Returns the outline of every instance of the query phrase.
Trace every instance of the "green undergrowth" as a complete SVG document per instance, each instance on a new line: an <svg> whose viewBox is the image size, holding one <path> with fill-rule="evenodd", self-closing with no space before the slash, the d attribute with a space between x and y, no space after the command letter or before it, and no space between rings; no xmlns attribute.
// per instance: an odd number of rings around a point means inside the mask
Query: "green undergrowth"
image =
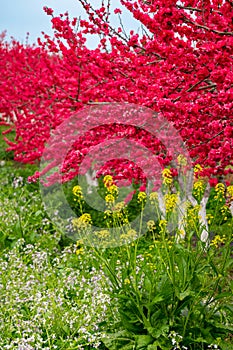
<svg viewBox="0 0 233 350"><path fill-rule="evenodd" d="M0 171L0 298L1 304L0 349L23 349L27 350L42 349L64 349L147 350L207 350L211 349L232 350L233 317L232 298L233 285L232 270L232 220L229 216L224 222L218 219L212 228L212 236L208 246L201 241L197 233L191 229L186 239L181 240L167 231L165 222L160 220L157 226L151 228L143 235L117 247L92 247L85 238L73 243L52 222L43 207L38 184L28 183L27 179L38 167L34 165L22 165L6 158L1 160ZM211 201L208 211L212 216L216 207ZM68 186L69 194L72 201L72 187ZM187 220L191 226L190 214ZM127 234L121 239L127 239Z"/></svg>

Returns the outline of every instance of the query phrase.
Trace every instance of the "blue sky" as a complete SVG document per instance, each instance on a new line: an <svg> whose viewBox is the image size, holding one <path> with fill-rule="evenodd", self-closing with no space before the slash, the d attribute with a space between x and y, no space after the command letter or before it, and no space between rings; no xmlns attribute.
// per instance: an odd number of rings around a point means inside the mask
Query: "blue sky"
<svg viewBox="0 0 233 350"><path fill-rule="evenodd" d="M0 32L7 30L7 36L8 40L12 36L21 42L25 42L27 32L30 32L29 41L31 43L36 41L37 37L41 37L41 30L51 35L52 33L49 17L43 12L43 6L47 6L53 8L56 15L68 11L71 17L85 17L85 13L78 0L6 0L0 0ZM132 28L137 29L138 26L134 20L132 20L132 16L125 10L123 14L123 22L126 29ZM112 4L114 7L120 7L119 0L112 0ZM118 26L118 20L116 14L113 17L113 24ZM100 2L96 0L92 0L92 4Z"/></svg>

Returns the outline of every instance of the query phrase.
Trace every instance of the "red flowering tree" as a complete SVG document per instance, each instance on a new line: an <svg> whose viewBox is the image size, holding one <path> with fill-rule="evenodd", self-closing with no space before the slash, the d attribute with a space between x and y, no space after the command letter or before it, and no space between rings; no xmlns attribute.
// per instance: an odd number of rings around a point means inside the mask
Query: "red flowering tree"
<svg viewBox="0 0 233 350"><path fill-rule="evenodd" d="M16 129L16 138L14 143L8 141L9 149L14 151L15 159L22 162L32 162L41 158L44 148L44 144L53 130L76 111L80 111L84 106L105 103L125 102L147 107L158 113L173 125L183 140L194 165L200 163L202 170L200 174L209 178L209 183L213 185L218 177L233 172L233 51L233 2L229 0L187 0L179 1L121 0L121 3L142 26L141 35L132 30L127 34L122 25L117 28L112 27L110 20L110 1L102 1L102 5L95 9L88 0L79 0L88 15L87 20L70 20L68 14L54 16L52 9L45 8L54 29L54 38L44 34L43 39L38 39L38 45L29 46L22 45L15 41L7 44L2 37L0 44L1 83L0 88L0 111L3 123L7 122ZM143 138L143 131L124 125L118 125L118 133L128 135L129 131L139 140L144 140L144 145L155 152L159 151L156 144L149 138ZM70 168L80 161L80 151L85 156L94 139L85 137L81 139L69 156L73 159ZM86 34L99 35L100 39L97 49L89 49L86 44ZM109 128L98 134L98 142L105 137L115 136L116 128ZM169 155L165 152L162 158L163 167L169 163ZM129 162L127 177L135 176ZM118 16L122 10L116 8L113 13ZM208 187L203 198L208 198ZM73 157L79 149L78 158Z"/></svg>

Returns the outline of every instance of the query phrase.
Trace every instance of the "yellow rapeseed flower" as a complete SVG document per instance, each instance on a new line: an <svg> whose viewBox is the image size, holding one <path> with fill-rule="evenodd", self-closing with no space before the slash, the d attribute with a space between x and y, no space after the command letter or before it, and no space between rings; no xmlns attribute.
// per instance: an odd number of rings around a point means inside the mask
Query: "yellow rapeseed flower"
<svg viewBox="0 0 233 350"><path fill-rule="evenodd" d="M87 227L91 226L92 221L91 216L90 214L86 213L82 215L78 218L73 219L72 222L75 228L79 229L83 228L87 228Z"/></svg>
<svg viewBox="0 0 233 350"><path fill-rule="evenodd" d="M182 229L178 229L177 232L178 237L181 237L183 240L185 237L185 231Z"/></svg>
<svg viewBox="0 0 233 350"><path fill-rule="evenodd" d="M83 243L84 243L82 239L81 239L77 241L76 244L76 248L77 248L75 252L77 256L78 255L82 255L84 252Z"/></svg>
<svg viewBox="0 0 233 350"><path fill-rule="evenodd" d="M126 232L128 233L122 234L120 235L120 239L127 242L127 241L131 241L132 239L134 240L137 236L137 232L133 229L131 229Z"/></svg>
<svg viewBox="0 0 233 350"><path fill-rule="evenodd" d="M80 255L84 254L84 248L82 247L78 249L77 249L75 253L77 254L75 255Z"/></svg>
<svg viewBox="0 0 233 350"><path fill-rule="evenodd" d="M168 185L168 186L172 184L173 180L172 174L170 169L166 168L162 171L163 184Z"/></svg>
<svg viewBox="0 0 233 350"><path fill-rule="evenodd" d="M225 187L223 183L218 183L215 187L215 191L218 193L224 194L225 190Z"/></svg>
<svg viewBox="0 0 233 350"><path fill-rule="evenodd" d="M222 202L225 192L225 185L222 183L218 183L215 187L216 196L215 194L214 199L219 200L221 202Z"/></svg>
<svg viewBox="0 0 233 350"><path fill-rule="evenodd" d="M196 205L193 207L189 207L187 210L187 217L186 219L188 224L193 225L197 222L197 220L201 219L199 217L199 215L200 205Z"/></svg>
<svg viewBox="0 0 233 350"><path fill-rule="evenodd" d="M109 210L105 210L104 213L104 219L106 219L110 217L112 217L113 213L113 212Z"/></svg>
<svg viewBox="0 0 233 350"><path fill-rule="evenodd" d="M84 241L81 239L76 242L76 246L79 247L84 244Z"/></svg>
<svg viewBox="0 0 233 350"><path fill-rule="evenodd" d="M121 201L121 202L116 203L114 207L115 212L116 211L120 211L125 208L126 204L125 206L125 202Z"/></svg>
<svg viewBox="0 0 233 350"><path fill-rule="evenodd" d="M110 232L108 230L104 229L105 230L102 230L95 232L95 235L99 237L97 238L105 239L109 237L110 236Z"/></svg>
<svg viewBox="0 0 233 350"><path fill-rule="evenodd" d="M139 192L138 195L137 201L140 203L144 203L144 201L145 201L147 197L146 193L142 191L143 192Z"/></svg>
<svg viewBox="0 0 233 350"><path fill-rule="evenodd" d="M154 263L148 262L147 261L147 266L154 271L156 271L156 265Z"/></svg>
<svg viewBox="0 0 233 350"><path fill-rule="evenodd" d="M179 156L178 154L177 160L179 165L184 166L188 165L187 164L187 159L184 155L180 154Z"/></svg>
<svg viewBox="0 0 233 350"><path fill-rule="evenodd" d="M114 184L113 181L113 177L111 175L108 175L104 176L103 182L105 187L109 187L113 185Z"/></svg>
<svg viewBox="0 0 233 350"><path fill-rule="evenodd" d="M224 235L221 237L220 235L216 235L213 239L210 244L210 246L215 246L213 247L218 248L220 244L224 244L226 240L226 236Z"/></svg>
<svg viewBox="0 0 233 350"><path fill-rule="evenodd" d="M197 173L202 171L203 169L201 165L200 164L196 164L194 168L194 173Z"/></svg>
<svg viewBox="0 0 233 350"><path fill-rule="evenodd" d="M196 195L199 199L204 193L204 191L205 189L203 180L199 180L195 182L193 186L193 191L194 195Z"/></svg>
<svg viewBox="0 0 233 350"><path fill-rule="evenodd" d="M130 281L127 277L124 281L125 286L126 285L129 285L130 283Z"/></svg>
<svg viewBox="0 0 233 350"><path fill-rule="evenodd" d="M165 220L160 220L159 223L160 231L164 231L165 230L167 225L167 221Z"/></svg>
<svg viewBox="0 0 233 350"><path fill-rule="evenodd" d="M131 229L127 231L127 236L130 238L136 238L137 234L136 230L132 229Z"/></svg>
<svg viewBox="0 0 233 350"><path fill-rule="evenodd" d="M110 185L112 186L107 187L107 189L108 193L114 196L117 196L119 192L118 187L114 184Z"/></svg>
<svg viewBox="0 0 233 350"><path fill-rule="evenodd" d="M115 199L115 197L111 194L107 194L105 197L105 201L107 204L111 204L114 203Z"/></svg>
<svg viewBox="0 0 233 350"><path fill-rule="evenodd" d="M83 198L82 190L80 186L78 185L77 185L73 187L72 191L75 196L81 198L79 199Z"/></svg>
<svg viewBox="0 0 233 350"><path fill-rule="evenodd" d="M150 192L149 199L152 205L156 204L158 201L158 193L156 192L152 192L151 194Z"/></svg>
<svg viewBox="0 0 233 350"><path fill-rule="evenodd" d="M209 225L211 224L213 219L214 219L214 216L211 214L207 214L206 217L207 220Z"/></svg>
<svg viewBox="0 0 233 350"><path fill-rule="evenodd" d="M156 227L155 224L154 220L149 220L147 223L147 227L149 231L153 231L155 228Z"/></svg>
<svg viewBox="0 0 233 350"><path fill-rule="evenodd" d="M176 206L178 201L178 194L166 194L165 197L165 205L167 213L171 212Z"/></svg>
<svg viewBox="0 0 233 350"><path fill-rule="evenodd" d="M230 198L231 196L232 201L233 199L233 185L231 185L227 187L227 194Z"/></svg>
<svg viewBox="0 0 233 350"><path fill-rule="evenodd" d="M227 205L223 205L220 209L221 213L223 217L224 221L227 221L228 218L227 215L230 211L228 206Z"/></svg>

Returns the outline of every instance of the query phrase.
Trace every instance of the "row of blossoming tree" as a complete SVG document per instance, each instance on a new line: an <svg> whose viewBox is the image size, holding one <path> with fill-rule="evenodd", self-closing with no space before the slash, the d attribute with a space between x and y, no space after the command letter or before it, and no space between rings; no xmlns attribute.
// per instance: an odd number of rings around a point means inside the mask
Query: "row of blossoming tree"
<svg viewBox="0 0 233 350"><path fill-rule="evenodd" d="M50 16L54 34L53 38L44 33L36 45L24 45L14 40L6 42L2 34L0 44L0 63L1 67L0 102L1 124L6 124L16 131L15 142L6 140L17 161L31 163L41 159L47 141L53 131L75 113L79 113L89 106L95 115L95 106L103 106L103 112L97 122L90 123L89 112L82 113L71 126L81 130L85 124L85 133L75 141L75 134L69 144L69 154L56 151L61 149L67 134L72 134L70 125L62 136L58 133L54 140L46 159L48 163L43 174L59 165L61 153L65 158L62 170L62 181L69 181L80 172L80 165L92 147L112 138L125 138L142 145L158 157L162 168L170 166L172 176L179 178L176 166L172 163L171 150L166 148L157 135L151 134L143 126L146 119L141 118L141 124L133 123L132 112L127 122L106 117L105 107L115 103L148 108L174 128L184 144L193 166L197 165L197 176L207 180L200 208L203 227L207 228L206 214L205 210L211 186L217 185L220 178L226 180L233 171L233 50L233 2L229 0L187 0L179 1L121 0L121 6L139 22L142 30L137 34L133 29L127 34L121 22L118 28L111 25L111 15L121 17L121 8L112 9L110 1L102 1L95 7L89 0L79 0L87 14L87 19L70 19L68 13L55 16L52 9L45 7L45 12ZM112 159L102 167L102 174L106 174L114 167L116 179L138 179L145 185L144 172L132 165L133 161ZM85 37L89 34L99 38L97 48L89 49ZM193 205L197 204L191 188L186 187L187 196ZM50 175L50 181L58 181L55 169L54 174ZM40 174L36 173L30 180L36 180ZM232 213L231 195L229 194L229 205ZM184 180L178 179L181 188Z"/></svg>

